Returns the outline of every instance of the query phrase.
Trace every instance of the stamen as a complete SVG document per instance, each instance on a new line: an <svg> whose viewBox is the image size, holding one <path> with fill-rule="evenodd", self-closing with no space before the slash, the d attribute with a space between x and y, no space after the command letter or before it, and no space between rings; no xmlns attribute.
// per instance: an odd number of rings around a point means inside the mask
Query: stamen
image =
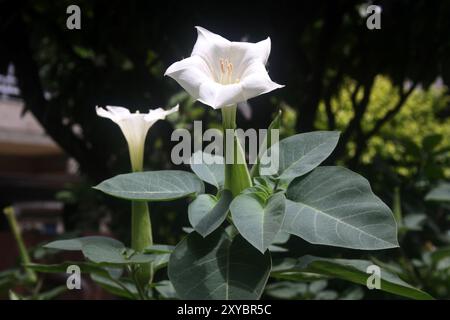
<svg viewBox="0 0 450 320"><path fill-rule="evenodd" d="M220 59L221 70L224 75L225 71L224 59Z"/></svg>
<svg viewBox="0 0 450 320"><path fill-rule="evenodd" d="M229 61L227 66L228 72L228 83L231 83L233 68L232 62L231 64Z"/></svg>
<svg viewBox="0 0 450 320"><path fill-rule="evenodd" d="M233 73L233 64L227 59L220 58L219 63L220 61L220 72L219 83L226 85L226 84L230 84L232 83ZM236 80L239 81L239 80L240 79Z"/></svg>

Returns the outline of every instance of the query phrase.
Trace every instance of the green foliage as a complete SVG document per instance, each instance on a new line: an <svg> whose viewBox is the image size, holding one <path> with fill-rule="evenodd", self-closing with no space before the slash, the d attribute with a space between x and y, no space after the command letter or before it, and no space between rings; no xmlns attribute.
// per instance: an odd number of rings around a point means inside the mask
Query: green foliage
<svg viewBox="0 0 450 320"><path fill-rule="evenodd" d="M233 222L241 235L256 248L263 253L271 246L281 228L285 213L285 197L283 193L277 193L265 199L261 199L255 193L247 193L238 196L234 199L230 208Z"/></svg>
<svg viewBox="0 0 450 320"><path fill-rule="evenodd" d="M287 189L287 204L283 230L299 236L312 243L368 250L383 249L397 247L397 227L391 211L380 199L373 194L367 180L350 170L340 167L319 167L303 178L294 180Z"/></svg>
<svg viewBox="0 0 450 320"><path fill-rule="evenodd" d="M124 199L140 201L163 201L172 200L204 192L204 185L196 176L189 172L172 170L154 171L150 172L122 174L102 182L94 188L113 196Z"/></svg>
<svg viewBox="0 0 450 320"><path fill-rule="evenodd" d="M191 158L190 165L192 171L202 180L214 186L219 190L223 188L225 180L224 172L225 173L223 160L221 157L202 152L203 151L196 151ZM196 161L197 158L200 161Z"/></svg>
<svg viewBox="0 0 450 320"><path fill-rule="evenodd" d="M218 199L212 195L204 194L197 197L188 207L188 214L190 223L197 232L204 237L208 235L220 226L226 218L232 198L231 192L227 190L223 190L218 197Z"/></svg>
<svg viewBox="0 0 450 320"><path fill-rule="evenodd" d="M433 189L426 195L425 200L427 201L446 202L450 202L450 183L441 183L440 185Z"/></svg>
<svg viewBox="0 0 450 320"><path fill-rule="evenodd" d="M336 146L339 139L339 132L317 131L318 132L313 132L295 135L282 140L279 144L279 178L285 180L292 179L303 175L311 171L327 158L332 152Z"/></svg>
<svg viewBox="0 0 450 320"><path fill-rule="evenodd" d="M231 239L224 230L219 229L204 239L194 232L189 234L184 240L179 243L171 256L168 271L168 275L178 295L182 299L235 299L240 300L257 299L261 296L270 272L271 260L269 252L263 255L240 236Z"/></svg>
<svg viewBox="0 0 450 320"><path fill-rule="evenodd" d="M145 249L143 253L138 252L126 247L119 241L111 238L98 236L93 236L64 240L60 240L49 243L44 247L52 249L75 251L81 251L88 261L86 262L66 262L62 264L49 265L43 264L29 264L28 267L35 271L47 273L55 273L66 272L68 266L74 264L79 266L82 273L90 274L91 278L107 291L113 294L130 299L149 299L153 294L149 286L143 287L136 277L140 267L143 263L151 263L155 271L166 267L173 247L166 245L153 245ZM128 274L123 274L125 269Z"/></svg>
<svg viewBox="0 0 450 320"><path fill-rule="evenodd" d="M312 273L341 279L366 286L368 279L368 268L374 262L362 260L334 259L328 259L311 256L305 256L295 261L292 267L285 269L279 268L271 275L281 279L287 279L294 280L298 277L302 280L302 273ZM381 269L379 275L381 290L396 294L402 296L414 299L433 299L430 295L409 285L393 274L386 270Z"/></svg>
<svg viewBox="0 0 450 320"><path fill-rule="evenodd" d="M447 106L449 99L447 88L436 85L429 88L419 88L413 91L399 111L392 120L385 123L377 134L365 142L367 146L361 158L364 164L371 164L375 157L394 160L398 165L394 166L399 174L410 177L415 173L414 168L407 164L412 157L422 157L422 161L427 159L420 154L426 155L432 149L436 152L443 151L450 146L450 118L438 118L438 114ZM367 109L359 125L367 132L374 128L376 121L380 120L386 113L393 109L400 98L399 90L389 78L380 75L376 77L371 93ZM352 93L355 89L357 84L354 80L346 79L337 95L331 99L330 103L336 122L336 129L344 131L354 115L354 111L352 107ZM321 102L316 123L317 128L324 129L328 128L325 104ZM355 150L356 144L352 141L347 147L347 151L344 160L353 157ZM450 172L447 161L447 167L444 171L446 177L450 177ZM360 89L356 98L357 100L361 98L362 90Z"/></svg>

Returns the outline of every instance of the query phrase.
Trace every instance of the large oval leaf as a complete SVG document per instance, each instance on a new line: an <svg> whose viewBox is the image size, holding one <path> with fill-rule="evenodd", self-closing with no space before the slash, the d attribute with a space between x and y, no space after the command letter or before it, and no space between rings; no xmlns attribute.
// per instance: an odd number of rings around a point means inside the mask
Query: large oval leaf
<svg viewBox="0 0 450 320"><path fill-rule="evenodd" d="M202 180L214 186L218 189L224 188L223 187L225 179L224 175L225 169L224 161L223 157L217 155L213 155L205 153L200 150L194 153L190 160L190 165L193 172Z"/></svg>
<svg viewBox="0 0 450 320"><path fill-rule="evenodd" d="M263 253L271 245L280 229L283 221L285 209L285 198L283 193L278 193L273 195L264 203L256 197L249 194L242 194L235 198L231 204L230 209L234 223L240 234L256 248Z"/></svg>
<svg viewBox="0 0 450 320"><path fill-rule="evenodd" d="M226 218L232 198L231 191L225 190L221 192L219 200L217 200L214 196L207 194L203 194L197 197L188 207L188 214L189 220L193 228L200 234L205 237L218 228Z"/></svg>
<svg viewBox="0 0 450 320"><path fill-rule="evenodd" d="M294 280L298 279L303 280L305 275L315 274L322 275L345 280L365 286L369 277L372 273L367 272L369 266L373 265L373 262L365 260L335 259L321 258L308 255L300 258L293 266L287 266L287 268L279 268L270 275L276 278ZM429 294L413 287L399 278L398 276L384 269L380 268L380 290L388 292L413 299L434 299Z"/></svg>
<svg viewBox="0 0 450 320"><path fill-rule="evenodd" d="M286 213L283 228L286 232L296 235L311 243L367 250L383 249L397 247L397 226L391 210L373 193L367 180L361 176L347 169L340 167L319 167L304 177L295 179L288 187L287 194Z"/></svg>
<svg viewBox="0 0 450 320"><path fill-rule="evenodd" d="M58 240L47 244L43 247L54 249L76 251L81 251L86 258L95 263L103 264L136 264L150 262L156 259L156 255L138 253L125 247L123 243L115 239L101 236L89 236L87 237L83 237L64 240Z"/></svg>
<svg viewBox="0 0 450 320"><path fill-rule="evenodd" d="M101 236L88 236L84 237L68 239L53 241L43 246L46 248L73 251L81 251L84 245L91 243L103 243L110 246L117 247L124 247L123 243L115 239L107 237Z"/></svg>
<svg viewBox="0 0 450 320"><path fill-rule="evenodd" d="M204 239L195 232L190 233L186 238L179 243L170 258L168 269L168 275L178 295L182 299L236 299L243 300L260 298L268 278L271 267L271 260L269 252L263 255L240 236L236 236L232 242L224 229L219 229Z"/></svg>
<svg viewBox="0 0 450 320"><path fill-rule="evenodd" d="M190 172L175 170L165 170L163 171L154 171L123 174L114 177L104 181L93 188L95 188L107 194L120 198L138 201L160 201L171 200L184 197L193 194L204 193L204 187L203 182Z"/></svg>
<svg viewBox="0 0 450 320"><path fill-rule="evenodd" d="M338 142L340 133L336 131L317 131L294 135L282 140L270 150L275 152L278 147L279 157L279 168L278 172L280 179L289 180L303 175L311 171L327 158L332 153Z"/></svg>
<svg viewBox="0 0 450 320"><path fill-rule="evenodd" d="M442 183L433 189L426 195L425 200L427 201L446 202L450 202L450 183Z"/></svg>

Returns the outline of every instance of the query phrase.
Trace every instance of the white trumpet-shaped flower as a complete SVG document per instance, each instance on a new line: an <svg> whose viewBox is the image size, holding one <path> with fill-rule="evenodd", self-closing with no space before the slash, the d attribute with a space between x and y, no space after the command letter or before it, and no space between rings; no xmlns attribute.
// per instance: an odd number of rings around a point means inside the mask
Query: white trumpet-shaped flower
<svg viewBox="0 0 450 320"><path fill-rule="evenodd" d="M283 87L271 80L265 67L271 50L271 43L270 38L256 43L242 42L232 42L201 27L197 27L198 37L190 57L174 63L164 73L177 81L191 96L203 103L217 109L236 104L265 93Z"/></svg>
<svg viewBox="0 0 450 320"><path fill-rule="evenodd" d="M179 106L177 105L171 109L167 110L160 108L151 110L147 113L139 113L139 111L132 113L126 108L117 106L106 106L106 109L96 106L96 114L101 117L108 118L117 124L121 129L128 144L133 171L138 171L142 170L143 164L143 156L145 141L148 131L153 124L159 120L165 119L166 116L177 111Z"/></svg>

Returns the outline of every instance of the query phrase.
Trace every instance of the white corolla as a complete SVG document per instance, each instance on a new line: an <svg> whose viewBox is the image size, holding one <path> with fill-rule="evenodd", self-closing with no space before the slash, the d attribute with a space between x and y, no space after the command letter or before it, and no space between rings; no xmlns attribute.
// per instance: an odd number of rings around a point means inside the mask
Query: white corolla
<svg viewBox="0 0 450 320"><path fill-rule="evenodd" d="M159 108L151 110L147 113L131 113L127 108L116 106L106 106L106 109L100 107L96 107L97 116L108 118L117 124L121 129L125 137L128 144L133 171L138 171L142 170L142 165L145 140L148 132L152 125L159 120L165 119L167 115L178 111L178 105L168 110L166 110Z"/></svg>
<svg viewBox="0 0 450 320"><path fill-rule="evenodd" d="M174 63L164 73L175 80L193 97L197 100L216 109L234 105L283 86L272 81L265 67L271 50L271 42L269 38L256 43L230 41L201 27L197 27L198 37L190 57Z"/></svg>

